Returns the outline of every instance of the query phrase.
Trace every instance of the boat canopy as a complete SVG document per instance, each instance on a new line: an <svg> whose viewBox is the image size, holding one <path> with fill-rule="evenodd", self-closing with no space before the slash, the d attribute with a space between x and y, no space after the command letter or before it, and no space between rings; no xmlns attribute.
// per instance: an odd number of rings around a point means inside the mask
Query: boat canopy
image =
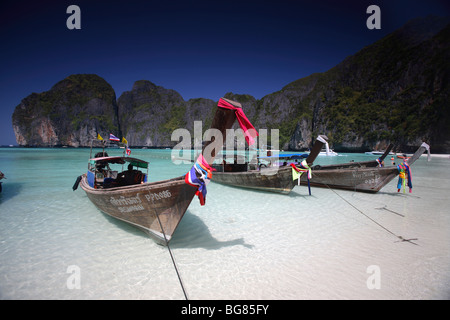
<svg viewBox="0 0 450 320"><path fill-rule="evenodd" d="M102 163L121 164L130 163L134 166L141 168L148 169L148 167L149 163L145 161L135 158L129 157L121 157L118 156L114 157L103 157L93 158L89 160L90 165L94 165L97 163Z"/></svg>

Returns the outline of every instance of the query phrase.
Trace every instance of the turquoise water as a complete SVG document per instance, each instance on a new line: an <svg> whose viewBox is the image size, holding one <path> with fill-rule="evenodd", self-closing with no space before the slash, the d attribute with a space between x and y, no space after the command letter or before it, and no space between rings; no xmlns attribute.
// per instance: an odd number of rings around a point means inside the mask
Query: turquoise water
<svg viewBox="0 0 450 320"><path fill-rule="evenodd" d="M396 193L396 181L392 181L377 194L370 194L314 188L310 197L306 187L296 187L289 196L228 187L210 182L206 204L203 208L195 198L171 241L171 248L189 299L437 299L450 298L450 215L449 211L450 161L448 157L433 157L429 163L423 156L413 166L413 193ZM143 233L133 227L109 217L97 210L81 189L71 191L76 177L86 170L89 149L38 149L0 148L0 169L6 176L0 196L0 299L185 299L167 248L156 244ZM150 182L183 175L190 169L190 164L174 165L171 160L171 150L132 150L132 156L150 161ZM344 154L337 157L318 157L316 164L369 160L375 157L359 154ZM399 237L415 240L401 242ZM376 275L375 287L369 285Z"/></svg>

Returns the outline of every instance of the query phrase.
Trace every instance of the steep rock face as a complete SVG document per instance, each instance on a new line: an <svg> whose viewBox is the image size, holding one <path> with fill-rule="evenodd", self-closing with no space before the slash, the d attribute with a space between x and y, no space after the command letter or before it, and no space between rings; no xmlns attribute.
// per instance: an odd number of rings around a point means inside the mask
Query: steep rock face
<svg viewBox="0 0 450 320"><path fill-rule="evenodd" d="M259 100L247 94L226 93L223 97L238 101L243 105L246 114L257 129L279 129L280 149L303 150L309 148L318 134L327 134L331 147L341 152L383 149L391 142L397 144L397 149L406 152L413 151L423 141L429 142L435 152L450 153L450 110L448 106L450 69L450 18L428 17L412 21L400 29L349 57L327 72L314 74L288 84L279 91L270 94ZM179 128L186 128L193 136L195 120L202 121L202 132L209 128L217 102L209 99L198 98L186 101L175 91L158 86L146 80L136 81L131 90L123 93L116 103L114 91L106 81L95 75L73 75L56 84L51 90L39 94L33 93L21 101L13 115L13 126L19 146L87 146L99 132L105 138L110 133L126 137L130 145L156 147L174 146L177 142L171 139L172 132ZM267 143L272 145L269 133Z"/></svg>
<svg viewBox="0 0 450 320"><path fill-rule="evenodd" d="M450 37L450 18L428 17L426 18L413 20L400 29L345 60L330 71L339 85L334 87L334 91L338 99L326 101L328 118L344 114L335 107L345 105L352 116L347 116L347 127L344 132L354 131L368 143L375 145L389 140L399 144L403 150L412 150L424 140L430 143L435 151L449 151L450 141L450 120L448 108L449 83ZM349 140L342 139L342 144ZM352 121L349 127L348 120Z"/></svg>
<svg viewBox="0 0 450 320"><path fill-rule="evenodd" d="M450 112L448 107L449 81L450 42L448 18L429 17L410 22L402 28L379 41L365 48L325 73L317 74L292 82L279 91L262 98L260 113L257 123L260 127L275 125L280 127L280 144L281 148L302 149L304 146L299 139L313 139L319 134L326 134L330 139L331 144L337 151L363 151L378 148L382 148L390 142L397 143L397 148L407 152L413 150L423 141L428 141L436 152L450 152ZM311 145L311 140L307 140L305 145Z"/></svg>
<svg viewBox="0 0 450 320"><path fill-rule="evenodd" d="M97 133L105 137L112 131L120 135L117 114L117 106L115 100L115 92L108 83L97 75L71 75L53 86L50 90L39 94L33 93L21 101L12 115L13 127L17 141L22 146L86 146L90 144L90 140L97 138Z"/></svg>
<svg viewBox="0 0 450 320"><path fill-rule="evenodd" d="M211 123L215 107L217 103L211 100L202 98L185 101L180 94L175 91L158 86L147 80L141 80L135 82L131 91L124 92L118 99L119 117L123 136L125 136L130 145L154 147L174 146L178 141L172 141L171 137L172 133L175 129L184 128L190 131L192 142L194 138L193 135L194 121L202 121L202 131L208 129Z"/></svg>
<svg viewBox="0 0 450 320"><path fill-rule="evenodd" d="M175 91L163 88L145 80L135 82L131 91L124 92L118 99L119 117L123 134L131 145L147 146L151 147L171 145L170 136L172 126L183 126L178 115L176 118L174 114L179 114L184 115L186 106L182 96Z"/></svg>
<svg viewBox="0 0 450 320"><path fill-rule="evenodd" d="M183 122L185 123L185 128L190 132L191 136L191 144L197 148L201 146L203 139L204 132L211 127L212 120L214 116L216 110L217 102L210 99L200 98L191 99L186 102L186 111L183 118ZM201 133L194 130L194 122L201 122Z"/></svg>

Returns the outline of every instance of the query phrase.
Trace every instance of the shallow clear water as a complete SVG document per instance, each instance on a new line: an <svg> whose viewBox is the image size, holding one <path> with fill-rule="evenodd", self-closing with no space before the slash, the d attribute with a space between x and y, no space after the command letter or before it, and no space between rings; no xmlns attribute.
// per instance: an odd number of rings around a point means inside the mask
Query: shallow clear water
<svg viewBox="0 0 450 320"><path fill-rule="evenodd" d="M209 183L206 203L203 207L194 199L171 241L171 248L189 299L450 299L450 214L449 210L450 172L450 158L433 157L429 163L423 156L412 167L413 193L397 193L395 180L375 194L314 188L310 197L306 187L295 187L289 196L235 188ZM0 299L185 299L167 248L156 244L143 233L133 227L109 217L97 210L81 188L71 191L75 178L87 169L88 149L0 149L0 169L6 176L0 196ZM190 164L175 165L171 162L171 150L133 150L131 155L150 162L150 180L154 181L184 175L190 168ZM319 157L316 164L369 160L375 157L359 154L346 154L336 157ZM399 236L405 239L418 239L410 242L400 240Z"/></svg>

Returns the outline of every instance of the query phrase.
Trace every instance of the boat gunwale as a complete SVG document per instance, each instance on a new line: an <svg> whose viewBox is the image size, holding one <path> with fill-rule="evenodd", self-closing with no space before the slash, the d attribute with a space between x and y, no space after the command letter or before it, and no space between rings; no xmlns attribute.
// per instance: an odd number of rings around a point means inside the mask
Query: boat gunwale
<svg viewBox="0 0 450 320"><path fill-rule="evenodd" d="M154 186L155 188L178 185L185 183L184 176L181 176L165 180L150 182L139 184L130 185L108 188L93 188L87 183L87 179L86 174L83 174L81 182L82 182L81 186L83 190L88 191L91 193L96 193L100 194L105 193L114 193L133 192L138 191L141 189L152 189Z"/></svg>

